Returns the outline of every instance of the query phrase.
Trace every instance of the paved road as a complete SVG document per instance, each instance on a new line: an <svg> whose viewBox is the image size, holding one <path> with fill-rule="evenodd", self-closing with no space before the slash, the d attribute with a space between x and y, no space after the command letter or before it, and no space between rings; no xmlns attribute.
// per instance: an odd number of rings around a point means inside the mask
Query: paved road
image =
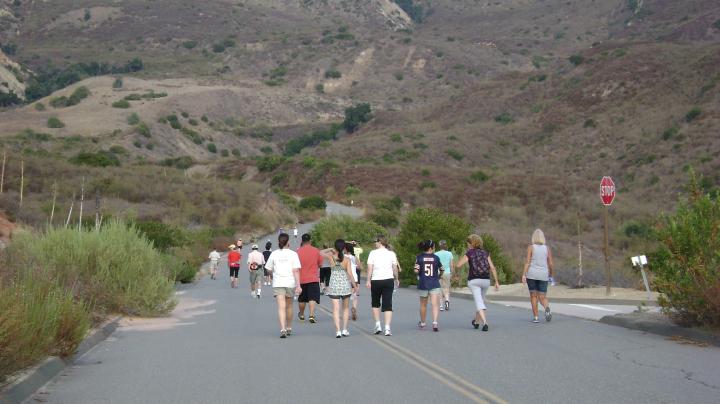
<svg viewBox="0 0 720 404"><path fill-rule="evenodd" d="M96 347L27 402L72 403L216 403L251 402L274 403L384 402L407 403L428 402L599 403L716 403L720 392L720 349L679 344L656 336L558 314L551 323L531 324L527 309L497 305L489 305L490 331L486 333L471 329L472 301L454 299L452 310L441 314L440 333L417 330L417 298L413 290L400 290L396 295L396 315L392 337L376 336L367 332L371 327L368 290L362 289L360 319L352 325L350 337L335 340L331 317L322 310L317 324L294 324L295 335L285 340L279 339L275 306L267 286L261 299L251 299L244 275L239 289L229 289L226 266L219 280L204 279L178 291L179 304L171 318L126 321L110 338ZM323 307L329 307L328 299L323 299Z"/></svg>

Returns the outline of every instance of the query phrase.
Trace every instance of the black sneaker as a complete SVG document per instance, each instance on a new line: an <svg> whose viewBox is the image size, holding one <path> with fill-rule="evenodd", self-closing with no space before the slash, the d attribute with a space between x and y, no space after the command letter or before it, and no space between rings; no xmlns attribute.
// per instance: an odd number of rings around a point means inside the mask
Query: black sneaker
<svg viewBox="0 0 720 404"><path fill-rule="evenodd" d="M489 330L489 328L487 324L484 324L482 328L482 331L486 331L485 332Z"/></svg>
<svg viewBox="0 0 720 404"><path fill-rule="evenodd" d="M288 336L292 335L292 330L293 329L289 328L287 330L287 336Z"/></svg>
<svg viewBox="0 0 720 404"><path fill-rule="evenodd" d="M476 329L480 328L479 327L479 324L473 319L471 322L472 326Z"/></svg>
<svg viewBox="0 0 720 404"><path fill-rule="evenodd" d="M316 320L314 316L312 315L310 316L309 317L309 322L314 324L315 322L316 324Z"/></svg>
<svg viewBox="0 0 720 404"><path fill-rule="evenodd" d="M449 311L450 305L449 306L449 301L445 301L445 310L448 311Z"/></svg>
<svg viewBox="0 0 720 404"><path fill-rule="evenodd" d="M287 336L287 331L285 330L281 330L280 334L280 338L285 339Z"/></svg>

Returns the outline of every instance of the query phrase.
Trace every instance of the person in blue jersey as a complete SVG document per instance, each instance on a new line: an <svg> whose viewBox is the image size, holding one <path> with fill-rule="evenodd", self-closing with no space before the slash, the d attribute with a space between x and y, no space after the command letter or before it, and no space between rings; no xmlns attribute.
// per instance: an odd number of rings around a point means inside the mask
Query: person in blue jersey
<svg viewBox="0 0 720 404"><path fill-rule="evenodd" d="M439 331L438 322L441 289L440 280L443 269L440 259L435 253L435 243L431 240L427 240L418 244L418 248L423 252L416 257L414 269L418 276L418 290L420 297L420 320L417 326L421 329L425 329L426 325L427 309L428 300L430 300L432 308L432 327L435 332Z"/></svg>

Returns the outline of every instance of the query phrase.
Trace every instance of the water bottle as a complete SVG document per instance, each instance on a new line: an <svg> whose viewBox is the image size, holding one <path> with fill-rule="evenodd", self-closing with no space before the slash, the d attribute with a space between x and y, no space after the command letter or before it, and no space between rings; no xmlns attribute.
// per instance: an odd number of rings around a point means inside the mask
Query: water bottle
<svg viewBox="0 0 720 404"><path fill-rule="evenodd" d="M551 277L553 276L549 277L550 286L556 286L556 284L553 277Z"/></svg>

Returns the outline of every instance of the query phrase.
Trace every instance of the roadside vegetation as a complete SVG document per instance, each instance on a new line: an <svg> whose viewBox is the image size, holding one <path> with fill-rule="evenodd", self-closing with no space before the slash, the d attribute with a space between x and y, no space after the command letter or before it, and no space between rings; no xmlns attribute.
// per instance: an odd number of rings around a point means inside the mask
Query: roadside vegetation
<svg viewBox="0 0 720 404"><path fill-rule="evenodd" d="M173 308L174 274L168 263L148 239L140 234L136 228L119 221L112 221L98 229L52 228L42 233L22 232L14 236L13 241L0 255L0 260L3 270L0 274L0 371L0 379L49 355L71 356L92 322L110 313L147 316L165 315Z"/></svg>
<svg viewBox="0 0 720 404"><path fill-rule="evenodd" d="M720 265L720 238L717 233L720 228L720 193L717 188L704 188L702 178L696 178L693 173L685 200L681 201L675 213L662 217L656 234L657 239L661 246L650 258L650 267L655 276L654 283L658 290L663 294L660 299L663 309L682 323L688 325L702 325L720 329Z"/></svg>

